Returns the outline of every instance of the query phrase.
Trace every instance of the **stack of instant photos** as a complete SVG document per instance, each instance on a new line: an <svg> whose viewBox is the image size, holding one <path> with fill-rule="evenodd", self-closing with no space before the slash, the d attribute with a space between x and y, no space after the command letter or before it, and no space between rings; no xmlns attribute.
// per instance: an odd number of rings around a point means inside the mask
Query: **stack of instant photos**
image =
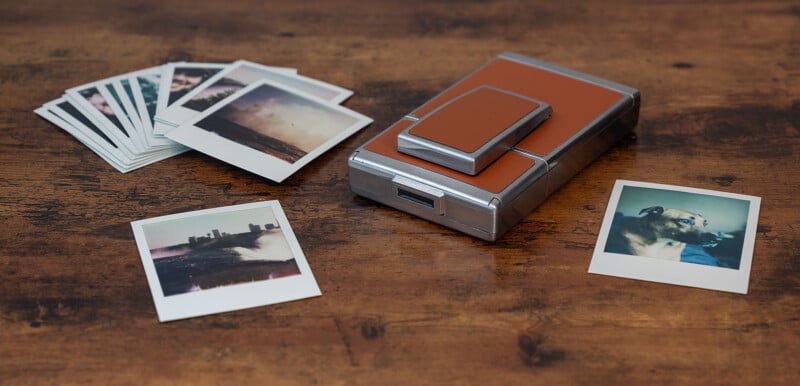
<svg viewBox="0 0 800 386"><path fill-rule="evenodd" d="M343 88L300 75L292 68L272 67L242 60L227 64L176 62L108 78L68 89L63 96L35 110L37 114L65 130L92 150L119 171L124 173L181 153L192 148L272 180L280 182L322 153L372 122L369 118L339 105L354 93Z"/></svg>

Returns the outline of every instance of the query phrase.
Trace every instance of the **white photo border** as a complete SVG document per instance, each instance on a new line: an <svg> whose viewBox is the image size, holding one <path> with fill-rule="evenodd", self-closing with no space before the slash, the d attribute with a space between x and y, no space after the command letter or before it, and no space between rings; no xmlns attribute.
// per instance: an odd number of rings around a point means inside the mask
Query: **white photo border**
<svg viewBox="0 0 800 386"><path fill-rule="evenodd" d="M758 218L761 201L760 197L709 190L653 183L622 180L617 180L612 191L588 271L590 273L621 277L655 282L746 294L748 289ZM749 206L739 269L733 269L621 254L605 252L612 221L619 204L620 195L626 186L682 192L748 201Z"/></svg>
<svg viewBox="0 0 800 386"><path fill-rule="evenodd" d="M169 215L131 222L132 228L159 319L162 322L231 311L320 296L321 292L285 214L277 200L266 201L193 211ZM300 271L300 275L262 281L243 283L168 296L164 296L163 292L143 229L144 225L191 217L254 209L271 208L284 235Z"/></svg>

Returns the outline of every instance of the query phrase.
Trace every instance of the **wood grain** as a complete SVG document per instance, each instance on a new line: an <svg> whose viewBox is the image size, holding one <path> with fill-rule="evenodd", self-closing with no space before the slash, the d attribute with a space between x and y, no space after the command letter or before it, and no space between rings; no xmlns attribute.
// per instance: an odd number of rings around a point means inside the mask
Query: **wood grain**
<svg viewBox="0 0 800 386"><path fill-rule="evenodd" d="M739 2L525 1L407 2L111 1L93 3L53 1L3 2L0 13L0 287L0 384L127 384L146 385L179 384L371 385L378 384L749 384L794 385L800 383L800 238L797 192L800 175L800 4L795 1ZM495 244L488 244L356 196L348 189L346 161L353 149L468 72L507 49L634 86L642 91L641 119L635 132L589 166ZM174 60L229 61L240 59L299 69L300 73L356 91L346 105L376 121L279 185L203 155L192 152L121 175L63 131L34 115L32 110L73 86ZM128 222L171 213L265 200L280 199L323 292L322 297L163 324L158 322ZM643 180L754 195L763 197L748 295L740 295L593 275L586 272L612 185L615 179Z"/></svg>

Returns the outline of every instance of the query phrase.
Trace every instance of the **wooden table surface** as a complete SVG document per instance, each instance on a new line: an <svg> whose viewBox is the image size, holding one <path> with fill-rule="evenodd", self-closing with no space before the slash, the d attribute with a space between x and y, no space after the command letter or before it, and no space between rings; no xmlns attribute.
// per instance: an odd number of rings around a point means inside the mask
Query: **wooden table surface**
<svg viewBox="0 0 800 386"><path fill-rule="evenodd" d="M549 384L727 384L800 385L800 240L798 186L800 179L800 2L688 1L396 2L129 1L79 2L51 0L2 2L0 13L0 385L57 384L204 385ZM627 84L641 90L643 103L637 130L584 170L493 245L355 196L348 188L346 160L353 150L419 104L502 51L513 51ZM279 185L195 151L122 175L66 133L32 112L72 86L171 61L227 62L239 59L299 69L300 73L356 91L344 105L373 118L375 122L326 153ZM281 202L323 292L321 297L159 324L129 222L173 213L274 199ZM674 184L763 197L748 293L744 295L588 274L587 270L613 183L618 179Z"/></svg>

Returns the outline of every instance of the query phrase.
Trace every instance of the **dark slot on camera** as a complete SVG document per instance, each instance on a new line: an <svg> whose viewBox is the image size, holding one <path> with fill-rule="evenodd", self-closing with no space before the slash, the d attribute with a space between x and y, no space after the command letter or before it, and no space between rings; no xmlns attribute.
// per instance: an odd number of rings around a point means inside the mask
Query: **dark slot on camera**
<svg viewBox="0 0 800 386"><path fill-rule="evenodd" d="M429 207L434 209L434 200L432 199L415 193L398 187L397 192L398 196L407 200Z"/></svg>

